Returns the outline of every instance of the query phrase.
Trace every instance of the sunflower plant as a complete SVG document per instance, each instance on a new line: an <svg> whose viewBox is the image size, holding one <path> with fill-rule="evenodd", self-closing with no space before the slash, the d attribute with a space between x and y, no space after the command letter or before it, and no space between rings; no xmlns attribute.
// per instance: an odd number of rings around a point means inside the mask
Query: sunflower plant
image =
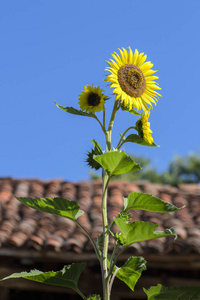
<svg viewBox="0 0 200 300"><path fill-rule="evenodd" d="M118 259L131 244L158 238L172 236L176 239L177 235L173 228L162 231L156 230L159 225L149 222L131 220L130 210L142 210L159 213L169 213L182 209L149 194L134 192L130 193L128 197L124 199L124 207L114 219L109 224L107 208L107 192L110 179L117 175L137 171L141 169L140 165L136 162L125 151L124 146L127 142L149 147L157 147L153 139L149 119L152 105L156 103L161 95L157 92L160 88L156 81L158 77L154 75L157 71L152 70L153 64L146 60L146 55L135 50L134 54L129 46L128 50L119 48L119 54L113 53L106 69L109 73L105 79L109 84L114 96L112 112L106 127L106 101L111 101L105 94L104 90L98 86L86 85L78 98L79 109L72 107L65 107L56 103L57 107L68 113L78 116L89 117L97 121L105 137L106 149L103 150L99 142L92 138L93 148L87 154L87 162L90 167L96 170L101 169L102 173L102 233L95 242L85 228L79 223L79 217L84 213L77 202L59 197L53 198L33 198L15 197L21 202L37 210L70 219L84 232L92 244L101 267L102 285L102 295L84 295L78 287L79 278L85 266L85 263L75 263L63 267L61 271L42 272L37 270L33 270L29 272L15 273L3 279L16 278L23 278L53 285L69 287L73 289L85 300L110 300L113 282L116 277L127 285L133 291L138 280L146 268L146 260L142 257L131 256L122 266L118 267ZM191 296L200 297L200 291L199 287L191 288L167 288L159 284L155 287L152 287L148 290L143 289L149 300L160 299L183 299L178 297L185 294L185 299L198 299ZM135 119L135 125L129 127L119 136L119 140L114 145L111 139L115 116L119 110L128 111ZM109 240L114 239L114 247L110 253L109 249ZM114 224L119 228L117 234L113 230ZM102 111L101 119L96 115Z"/></svg>

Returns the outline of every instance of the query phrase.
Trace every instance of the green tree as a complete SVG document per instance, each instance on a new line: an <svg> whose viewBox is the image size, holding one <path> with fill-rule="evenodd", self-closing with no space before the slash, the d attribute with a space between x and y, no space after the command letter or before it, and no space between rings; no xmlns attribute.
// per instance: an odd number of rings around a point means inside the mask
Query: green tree
<svg viewBox="0 0 200 300"><path fill-rule="evenodd" d="M200 183L200 153L191 153L186 156L176 156L172 161L169 166L169 172L168 170L169 178L169 183L171 183L175 185L182 183Z"/></svg>

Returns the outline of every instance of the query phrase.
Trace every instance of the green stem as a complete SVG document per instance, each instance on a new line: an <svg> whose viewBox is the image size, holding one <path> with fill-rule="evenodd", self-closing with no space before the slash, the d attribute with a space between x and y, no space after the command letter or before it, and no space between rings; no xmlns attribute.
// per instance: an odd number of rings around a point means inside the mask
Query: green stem
<svg viewBox="0 0 200 300"><path fill-rule="evenodd" d="M126 246L122 248L122 249L118 254L115 259L113 263L115 265L117 262L119 258L128 247L129 246Z"/></svg>
<svg viewBox="0 0 200 300"><path fill-rule="evenodd" d="M105 126L104 124L103 126L101 122L96 115L94 115L94 118L97 120L101 127L103 132L104 132L105 136L106 135L106 131Z"/></svg>
<svg viewBox="0 0 200 300"><path fill-rule="evenodd" d="M116 242L111 258L110 261L110 266L108 276L109 278L111 275L114 267L114 263L115 259L114 261L115 254L119 246Z"/></svg>
<svg viewBox="0 0 200 300"><path fill-rule="evenodd" d="M103 112L103 126L105 129L105 109Z"/></svg>
<svg viewBox="0 0 200 300"><path fill-rule="evenodd" d="M106 171L103 169L102 171L103 189L102 203L101 207L102 209L103 231L103 245L101 261L102 278L103 286L103 299L106 300L110 300L109 282L108 271L108 266L107 262L108 256L109 232L108 227L107 204L107 194L108 184L110 179ZM106 139L106 147L108 152L112 150L111 141L111 135L114 122L114 120L116 113L119 108L118 105L118 101L115 101L112 113L109 124L108 129L105 133ZM104 117L104 121L103 121L105 124L105 114Z"/></svg>
<svg viewBox="0 0 200 300"><path fill-rule="evenodd" d="M109 287L110 295L111 293L112 287L114 280L115 277L117 273L120 268L116 267L116 270L115 270L110 282Z"/></svg>
<svg viewBox="0 0 200 300"><path fill-rule="evenodd" d="M108 271L107 262L108 246L109 240L108 221L107 214L107 191L109 179L108 175L104 169L103 171L103 187L102 208L103 229L103 243L102 258L101 265L102 271L103 291L104 300L108 300L110 299L109 288L109 282L107 279L107 275Z"/></svg>
<svg viewBox="0 0 200 300"><path fill-rule="evenodd" d="M111 231L113 226L114 226L115 222L113 220L109 227L109 231Z"/></svg>
<svg viewBox="0 0 200 300"><path fill-rule="evenodd" d="M119 108L118 105L118 101L115 101L113 108L112 114L110 120L107 132L106 133L106 139L107 151L110 151L112 149L111 142L111 135L114 122L114 120L116 113Z"/></svg>
<svg viewBox="0 0 200 300"><path fill-rule="evenodd" d="M85 232L85 233L91 242L93 246L98 259L99 259L100 262L101 257L98 249L95 243L90 235L84 227L77 221L74 222Z"/></svg>
<svg viewBox="0 0 200 300"><path fill-rule="evenodd" d="M119 253L113 262L112 261L112 266L110 266L110 268L108 276L111 276L113 269L117 262L121 254L126 250L128 246L127 246L123 248ZM115 277L117 273L120 268L119 269L116 265L116 269L115 272L114 272L112 277L111 278L109 286L109 293L111 294L112 285ZM118 244L117 246L119 246Z"/></svg>
<svg viewBox="0 0 200 300"><path fill-rule="evenodd" d="M123 145L121 143L126 133L131 129L136 129L136 127L132 126L130 127L126 130L124 132L121 136L121 137L116 148L117 149L121 149L119 148Z"/></svg>
<svg viewBox="0 0 200 300"><path fill-rule="evenodd" d="M87 297L85 296L84 295L78 288L75 290L84 300L87 300Z"/></svg>

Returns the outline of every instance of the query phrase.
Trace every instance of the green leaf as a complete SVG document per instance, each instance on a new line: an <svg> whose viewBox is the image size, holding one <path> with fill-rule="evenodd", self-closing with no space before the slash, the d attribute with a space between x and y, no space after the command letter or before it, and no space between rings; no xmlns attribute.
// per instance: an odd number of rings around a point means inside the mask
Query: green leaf
<svg viewBox="0 0 200 300"><path fill-rule="evenodd" d="M133 172L138 170L141 169L140 165L135 163L135 161L123 151L122 152L116 151L111 151L93 158L107 171L107 172L110 177L116 175Z"/></svg>
<svg viewBox="0 0 200 300"><path fill-rule="evenodd" d="M116 274L116 277L122 281L126 284L127 284L129 288L133 291L136 284L142 273L142 271L146 270L146 262L143 257L130 257L125 263L122 267L120 267ZM117 268L115 265L114 271L118 269Z"/></svg>
<svg viewBox="0 0 200 300"><path fill-rule="evenodd" d="M74 221L80 216L84 213L80 208L78 203L74 201L71 201L61 197L52 198L48 198L44 199L45 198L39 198L21 197L17 197L15 198L24 204L39 211L40 211L64 217Z"/></svg>
<svg viewBox="0 0 200 300"><path fill-rule="evenodd" d="M168 288L159 284L156 286L151 286L149 290L143 289L147 296L148 296L148 300L192 300L196 300L200 299L200 287L196 286L192 286L186 287L188 286L180 287L172 287Z"/></svg>
<svg viewBox="0 0 200 300"><path fill-rule="evenodd" d="M92 117L95 118L95 115L91 113L88 113L84 112L81 110L76 109L72 107L65 107L58 104L54 101L57 107L61 109L66 112L70 113L71 114L82 116Z"/></svg>
<svg viewBox="0 0 200 300"><path fill-rule="evenodd" d="M78 289L78 282L80 275L86 264L84 263L73 263L73 264L65 266L64 267L61 271L57 271L57 272L52 271L46 272L44 273L38 270L32 270L29 272L13 273L13 274L2 279L1 280L1 281L14 278L23 278L34 281L47 284L66 287L71 288L77 291Z"/></svg>
<svg viewBox="0 0 200 300"><path fill-rule="evenodd" d="M142 138L136 134L130 134L130 136L129 134L123 142L123 144L127 142L130 142L135 143L141 145L153 147L160 147L153 142L154 143L150 144L147 142Z"/></svg>
<svg viewBox="0 0 200 300"><path fill-rule="evenodd" d="M122 237L124 240L124 245L128 246L136 242L139 242L158 238L162 237L166 237L171 235L175 235L175 239L177 236L173 228L169 229L165 229L164 231L155 231L155 230L158 226L159 225L150 222L138 221L136 221L130 224L125 222L124 221L124 220L118 218L114 218L114 221L121 231L122 235Z"/></svg>
<svg viewBox="0 0 200 300"><path fill-rule="evenodd" d="M155 212L159 212L164 213L173 212L179 210L184 207L178 208L175 206L156 197L151 195L151 194L140 193L136 192L133 192L129 194L128 198L124 198L124 210L127 211L134 209L138 209L148 211Z"/></svg>

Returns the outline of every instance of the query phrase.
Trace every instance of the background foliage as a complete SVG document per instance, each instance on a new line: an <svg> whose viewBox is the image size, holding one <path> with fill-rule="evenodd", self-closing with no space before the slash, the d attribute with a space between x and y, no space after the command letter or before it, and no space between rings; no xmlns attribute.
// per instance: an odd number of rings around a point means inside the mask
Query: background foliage
<svg viewBox="0 0 200 300"><path fill-rule="evenodd" d="M141 165L142 169L137 171L133 173L124 174L115 176L115 180L127 180L131 181L140 180L147 180L153 183L158 183L169 184L175 186L182 183L200 183L200 153L191 153L185 156L177 156L170 162L168 166L167 171L160 173L152 165L150 159L143 156L138 156L130 155L133 159L133 160L137 162ZM95 179L100 178L100 174L92 172L90 174L91 179Z"/></svg>

